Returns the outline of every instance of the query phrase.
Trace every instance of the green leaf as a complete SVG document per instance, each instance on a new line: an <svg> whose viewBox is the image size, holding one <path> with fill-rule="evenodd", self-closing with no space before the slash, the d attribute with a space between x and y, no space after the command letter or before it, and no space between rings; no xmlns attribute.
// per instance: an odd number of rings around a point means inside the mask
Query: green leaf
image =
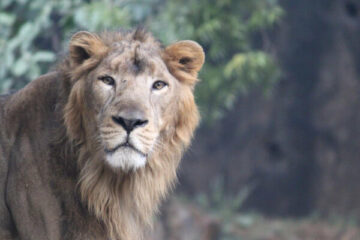
<svg viewBox="0 0 360 240"><path fill-rule="evenodd" d="M20 76L22 75L28 70L29 66L28 62L23 58L18 60L17 60L14 65L12 69L12 73L16 76Z"/></svg>
<svg viewBox="0 0 360 240"><path fill-rule="evenodd" d="M1 1L0 2L0 8L5 9L6 8L16 0L3 0Z"/></svg>
<svg viewBox="0 0 360 240"><path fill-rule="evenodd" d="M0 12L0 25L2 25L9 26L13 24L16 18L14 14L4 13L6 12Z"/></svg>
<svg viewBox="0 0 360 240"><path fill-rule="evenodd" d="M111 28L109 29L115 28L121 26L127 26L129 22L129 18L127 10L124 8L117 8L110 5L105 4L98 2L92 2L92 3L85 5L81 7L75 11L74 16L75 23L83 28L87 29L91 31L98 31Z"/></svg>
<svg viewBox="0 0 360 240"><path fill-rule="evenodd" d="M32 60L35 62L51 62L55 60L56 56L54 53L47 51L41 51L37 52L33 55Z"/></svg>

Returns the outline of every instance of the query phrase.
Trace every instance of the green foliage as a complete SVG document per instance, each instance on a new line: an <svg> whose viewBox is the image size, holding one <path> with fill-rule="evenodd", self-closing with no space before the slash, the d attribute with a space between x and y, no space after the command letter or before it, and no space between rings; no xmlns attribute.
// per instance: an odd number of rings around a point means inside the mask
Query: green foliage
<svg viewBox="0 0 360 240"><path fill-rule="evenodd" d="M120 10L120 8L114 7L111 4L107 5L100 2L92 2L94 3L87 4L80 7L74 11L74 18L75 24L84 29L91 31L101 31L105 29L112 28L116 27L120 25L124 27L125 26L129 26L130 21L130 17L126 8Z"/></svg>
<svg viewBox="0 0 360 240"><path fill-rule="evenodd" d="M65 49L71 34L78 30L100 31L107 29L127 28L138 25L144 25L166 44L183 39L191 39L199 42L204 48L206 52L206 63L200 75L201 81L197 88L197 97L203 117L210 122L221 117L226 110L231 108L238 95L246 92L251 86L259 86L268 91L279 76L279 70L276 63L271 56L264 52L261 45L267 29L272 28L276 24L283 13L276 0L225 0L221 1L211 0L144 0L140 1L110 0L97 1L83 0L56 1L51 0L1 0L0 5L0 58L3 64L0 65L0 91L20 88L29 81L48 71L49 67L53 64L56 58L55 54Z"/></svg>
<svg viewBox="0 0 360 240"><path fill-rule="evenodd" d="M211 188L208 194L199 194L196 198L198 203L203 207L207 209L211 209L211 211L214 211L225 219L229 219L233 214L239 210L252 191L254 187L250 185L243 189L235 195L231 196L225 193L225 188L223 178L219 177L214 180L211 184Z"/></svg>
<svg viewBox="0 0 360 240"><path fill-rule="evenodd" d="M6 91L12 88L16 89L21 87L31 80L48 71L50 65L54 63L56 56L54 52L58 52L65 48L65 44L72 33L78 30L87 29L93 31L99 31L105 29L114 29L120 26L129 27L130 19L126 8L112 7L112 3L108 1L104 2L89 2L81 0L63 1L33 0L7 0L0 3L0 58L4 64L0 64L0 90Z"/></svg>
<svg viewBox="0 0 360 240"><path fill-rule="evenodd" d="M253 225L258 215L247 213L239 213L240 208L243 207L243 204L247 199L255 187L254 184L247 186L240 191L236 195L226 194L225 189L223 178L219 177L214 180L211 184L211 188L208 194L198 194L195 199L195 203L200 206L208 212L214 215L221 225L221 239L232 240L238 239L233 233L234 228L241 226L243 228L247 228Z"/></svg>

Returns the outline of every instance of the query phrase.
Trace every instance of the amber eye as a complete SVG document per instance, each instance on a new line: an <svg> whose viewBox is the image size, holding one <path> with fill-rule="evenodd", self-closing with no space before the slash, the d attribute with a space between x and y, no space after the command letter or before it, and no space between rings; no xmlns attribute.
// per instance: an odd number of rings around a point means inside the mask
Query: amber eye
<svg viewBox="0 0 360 240"><path fill-rule="evenodd" d="M169 84L166 83L166 82L159 80L155 82L154 83L152 87L153 90L160 90Z"/></svg>
<svg viewBox="0 0 360 240"><path fill-rule="evenodd" d="M115 84L115 80L110 76L102 76L98 78L100 80L106 84L112 86Z"/></svg>

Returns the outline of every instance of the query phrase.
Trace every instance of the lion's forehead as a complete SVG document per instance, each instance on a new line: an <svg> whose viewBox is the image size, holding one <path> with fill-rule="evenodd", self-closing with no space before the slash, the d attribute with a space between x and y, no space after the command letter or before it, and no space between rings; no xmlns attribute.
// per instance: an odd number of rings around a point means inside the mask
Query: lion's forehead
<svg viewBox="0 0 360 240"><path fill-rule="evenodd" d="M108 67L110 71L130 74L134 74L145 73L151 75L158 75L162 73L167 70L166 66L161 57L160 49L152 46L153 45L141 43L137 41L130 42L128 41L120 41L112 44L111 49L109 53L105 59L105 65Z"/></svg>

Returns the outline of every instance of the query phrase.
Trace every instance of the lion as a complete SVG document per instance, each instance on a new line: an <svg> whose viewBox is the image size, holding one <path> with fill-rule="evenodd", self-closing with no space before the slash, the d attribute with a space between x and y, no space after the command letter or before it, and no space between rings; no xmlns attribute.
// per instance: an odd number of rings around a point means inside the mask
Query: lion
<svg viewBox="0 0 360 240"><path fill-rule="evenodd" d="M152 218L157 211L159 205L176 181L176 172L182 155L189 145L199 121L199 115L193 93L205 56L202 47L196 42L189 40L176 42L166 47L145 30L137 30L94 33L84 31L74 34L70 40L68 52L53 71L36 79L17 92L0 97L0 239L5 240L94 240L130 240L143 239L145 229L151 226Z"/></svg>

